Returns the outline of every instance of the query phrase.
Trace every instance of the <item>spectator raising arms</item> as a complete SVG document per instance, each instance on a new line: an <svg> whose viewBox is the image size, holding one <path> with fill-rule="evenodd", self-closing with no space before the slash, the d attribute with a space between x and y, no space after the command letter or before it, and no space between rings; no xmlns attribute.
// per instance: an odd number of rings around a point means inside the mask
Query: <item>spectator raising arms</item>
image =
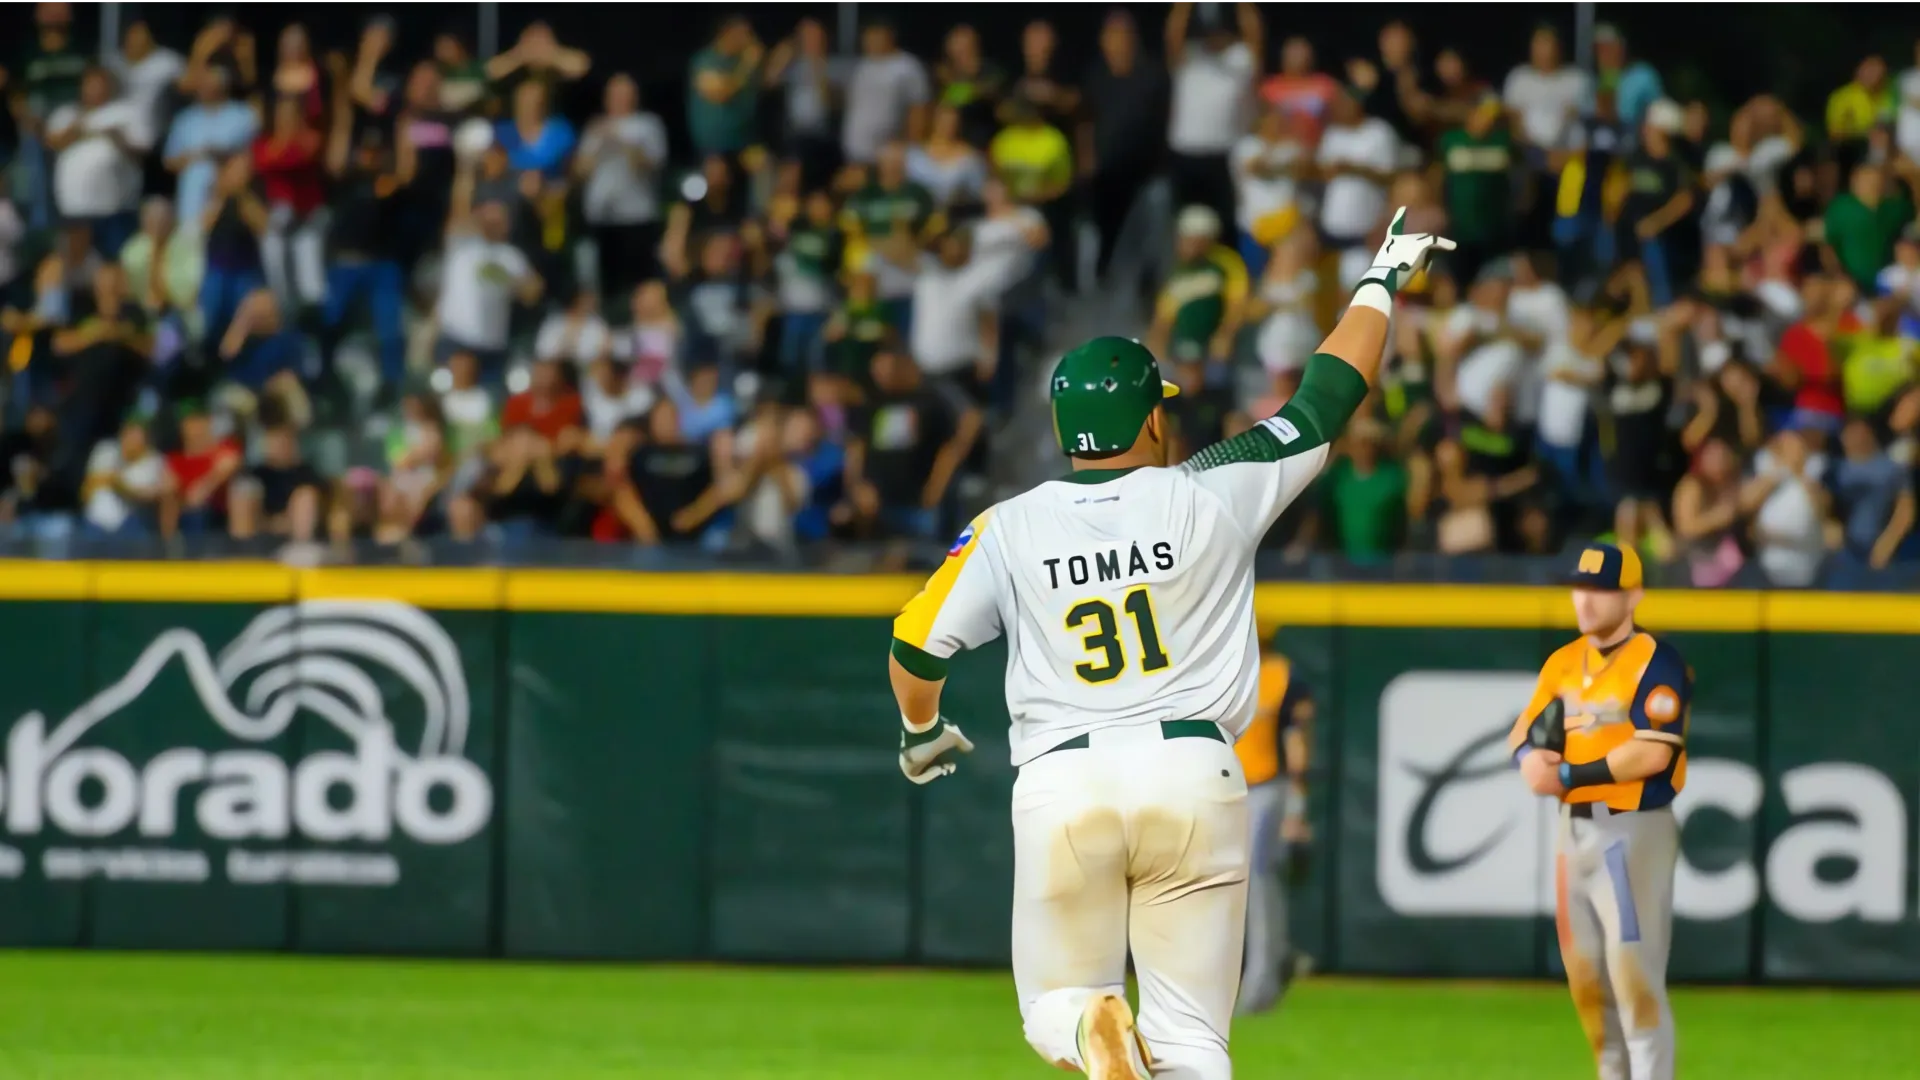
<svg viewBox="0 0 1920 1080"><path fill-rule="evenodd" d="M1247 128L1247 115L1261 68L1264 34L1257 4L1242 2L1235 5L1237 27L1227 25L1217 4L1196 10L1195 3L1174 3L1166 28L1167 67L1172 74L1170 117L1167 140L1170 151L1168 162L1176 206L1202 205L1210 209L1221 223L1236 221L1232 172L1227 159L1237 139Z"/></svg>
<svg viewBox="0 0 1920 1080"><path fill-rule="evenodd" d="M261 181L268 213L268 225L261 239L261 256L267 280L283 304L295 311L315 307L324 299L326 288L325 239L326 230L323 141L296 97L283 95L275 101L269 132L256 140L253 149L254 168Z"/></svg>
<svg viewBox="0 0 1920 1080"><path fill-rule="evenodd" d="M225 68L213 67L199 74L194 80L195 100L175 115L163 152L167 169L178 176L175 205L180 221L197 232L203 228L202 212L212 193L221 162L229 156L250 149L258 126L253 110L230 96L230 77Z"/></svg>
<svg viewBox="0 0 1920 1080"><path fill-rule="evenodd" d="M447 230L447 246L437 313L440 339L435 351L441 362L455 350L473 352L489 379L502 379L506 365L510 314L514 301L532 305L542 294L545 285L524 254L509 241L511 224L505 204L495 200L475 205L475 164L464 162L455 180Z"/></svg>
<svg viewBox="0 0 1920 1080"><path fill-rule="evenodd" d="M251 156L236 153L221 165L211 197L202 213L202 229L205 236L206 267L200 293L202 332L206 340L220 341L243 300L264 283L259 240L269 226L268 210L253 191Z"/></svg>
<svg viewBox="0 0 1920 1080"><path fill-rule="evenodd" d="M398 146L390 149L380 127L362 127L355 142L350 108L338 102L328 143L326 165L336 184L330 233L332 256L327 272L323 340L329 378L333 372L333 357L348 314L363 302L369 314L376 339L387 404L406 378L402 314L405 277L402 261L408 190L416 169L409 130L398 128Z"/></svg>
<svg viewBox="0 0 1920 1080"><path fill-rule="evenodd" d="M545 23L537 21L526 27L513 47L487 61L485 65L485 78L511 89L524 82L538 82L553 90L561 84L582 78L591 69L591 57L583 50L563 46ZM442 62L457 74L461 69L459 57L453 48L442 52ZM441 43L456 46L463 52L465 45L443 34Z"/></svg>

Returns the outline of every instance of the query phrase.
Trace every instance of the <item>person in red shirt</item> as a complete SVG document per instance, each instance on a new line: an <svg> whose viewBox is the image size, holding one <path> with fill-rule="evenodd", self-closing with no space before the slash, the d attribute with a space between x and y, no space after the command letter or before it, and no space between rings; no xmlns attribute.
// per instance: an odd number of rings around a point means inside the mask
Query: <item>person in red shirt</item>
<svg viewBox="0 0 1920 1080"><path fill-rule="evenodd" d="M526 425L554 444L557 454L571 453L579 441L583 419L580 395L565 383L558 361L542 360L532 365L529 389L508 398L501 416L501 429L506 430L519 425Z"/></svg>
<svg viewBox="0 0 1920 1080"><path fill-rule="evenodd" d="M1793 396L1794 423L1837 434L1846 411L1840 389L1840 365L1831 345L1836 334L1843 330L1842 322L1849 317L1855 287L1844 279L1813 274L1802 286L1803 318L1785 331L1768 373Z"/></svg>
<svg viewBox="0 0 1920 1080"><path fill-rule="evenodd" d="M1340 92L1340 84L1326 73L1316 70L1313 46L1304 37L1295 36L1286 40L1281 47L1279 72L1265 80L1260 89L1262 99L1269 107L1297 120L1299 126L1294 129L1310 147L1316 145L1326 125L1333 98Z"/></svg>
<svg viewBox="0 0 1920 1080"><path fill-rule="evenodd" d="M161 504L161 535L170 537L180 531L192 536L224 531L229 483L242 464L241 448L232 440L216 438L209 415L200 406L188 405L180 418L180 449L166 455L167 472Z"/></svg>
<svg viewBox="0 0 1920 1080"><path fill-rule="evenodd" d="M256 139L252 149L253 164L265 191L270 223L260 245L267 279L277 295L288 305L317 306L325 297L324 231L317 212L325 203L323 140L320 132L308 122L298 98L284 95L275 99L272 125L268 133Z"/></svg>

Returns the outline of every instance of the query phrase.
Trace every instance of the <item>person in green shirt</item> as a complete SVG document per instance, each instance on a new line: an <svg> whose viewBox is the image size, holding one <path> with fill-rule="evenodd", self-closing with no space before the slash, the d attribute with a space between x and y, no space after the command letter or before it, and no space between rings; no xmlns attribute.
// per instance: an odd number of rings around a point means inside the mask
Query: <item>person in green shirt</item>
<svg viewBox="0 0 1920 1080"><path fill-rule="evenodd" d="M1489 95L1467 116L1464 125L1441 134L1437 144L1436 162L1442 174L1450 230L1460 248L1451 261L1453 265L1474 268L1509 249L1514 225L1513 158L1511 137L1502 123L1502 109L1499 98Z"/></svg>
<svg viewBox="0 0 1920 1080"><path fill-rule="evenodd" d="M462 35L453 31L442 31L433 42L433 62L440 75L439 106L450 112L460 114L478 110L484 103L488 87L485 67L473 54Z"/></svg>
<svg viewBox="0 0 1920 1080"><path fill-rule="evenodd" d="M822 334L825 345L827 371L863 386L870 380L871 361L884 341L898 338L898 325L889 317L892 313L878 296L875 276L867 271L848 274L845 297L829 318Z"/></svg>
<svg viewBox="0 0 1920 1080"><path fill-rule="evenodd" d="M53 154L45 147L43 125L55 109L78 102L80 82L89 64L87 57L73 47L70 9L64 4L35 5L36 38L5 76L9 108L21 132L17 166L26 196L27 225L35 230L51 226L53 213L51 186Z"/></svg>
<svg viewBox="0 0 1920 1080"><path fill-rule="evenodd" d="M1890 191L1882 165L1862 164L1854 169L1847 191L1840 194L1829 204L1824 218L1826 246L1831 253L1829 265L1845 274L1869 295L1874 289L1878 274L1890 261L1895 241L1904 227L1915 218L1914 208L1898 187Z"/></svg>
<svg viewBox="0 0 1920 1080"><path fill-rule="evenodd" d="M1176 265L1160 292L1147 342L1155 355L1180 363L1230 360L1244 318L1248 293L1248 276L1242 259L1234 250L1219 243L1220 221L1213 209L1195 204L1181 211L1176 224Z"/></svg>
<svg viewBox="0 0 1920 1080"><path fill-rule="evenodd" d="M78 102L80 81L89 63L87 57L72 46L70 13L64 5L41 5L36 13L37 35L34 45L26 50L14 70L16 102L22 102L35 121L42 121L58 107Z"/></svg>
<svg viewBox="0 0 1920 1080"><path fill-rule="evenodd" d="M760 70L765 51L746 20L735 15L723 23L710 46L695 54L691 63L688 102L688 125L696 152L703 156L712 154L735 155L755 143L758 102L761 87Z"/></svg>
<svg viewBox="0 0 1920 1080"><path fill-rule="evenodd" d="M929 191L906 176L906 144L893 140L882 146L866 183L847 199L840 219L845 236L845 266L865 268L876 276L879 299L889 310L889 320L898 327L908 324L913 286L924 245L946 230L946 217Z"/></svg>
<svg viewBox="0 0 1920 1080"><path fill-rule="evenodd" d="M833 308L836 276L840 268L844 241L830 193L817 189L805 196L802 215L774 231L781 245L774 263L781 317L779 357L783 371L796 373L816 368L822 344L822 333Z"/></svg>
<svg viewBox="0 0 1920 1080"><path fill-rule="evenodd" d="M1346 453L1328 466L1321 485L1328 517L1334 525L1342 553L1353 562L1379 562L1395 554L1406 529L1409 476L1403 464L1380 455L1386 427L1372 418L1356 418L1349 427Z"/></svg>

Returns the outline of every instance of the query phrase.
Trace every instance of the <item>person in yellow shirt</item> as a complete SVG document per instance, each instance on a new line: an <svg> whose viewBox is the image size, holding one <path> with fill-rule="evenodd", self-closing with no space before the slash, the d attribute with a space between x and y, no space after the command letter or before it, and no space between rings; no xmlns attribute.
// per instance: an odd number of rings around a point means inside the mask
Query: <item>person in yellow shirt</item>
<svg viewBox="0 0 1920 1080"><path fill-rule="evenodd" d="M1885 60L1875 54L1860 61L1853 80L1834 91L1828 98L1826 109L1826 123L1828 135L1844 173L1850 173L1852 166L1865 159L1868 136L1876 126L1890 122L1894 116L1896 103Z"/></svg>
<svg viewBox="0 0 1920 1080"><path fill-rule="evenodd" d="M1675 1038L1665 983L1672 924L1673 879L1679 851L1679 828L1671 802L1684 785L1692 674L1673 644L1655 638L1636 624L1633 614L1643 595L1641 562L1632 549L1594 543L1583 551L1570 581L1580 638L1553 653L1541 670L1535 693L1515 724L1509 742L1515 763L1531 790L1562 802L1556 845L1556 919L1561 952L1576 1010L1596 1058L1600 1080L1673 1080Z"/></svg>
<svg viewBox="0 0 1920 1080"><path fill-rule="evenodd" d="M1045 218L1051 235L1050 258L1057 278L1070 293L1074 288L1077 231L1073 227L1070 195L1074 173L1072 147L1064 133L1046 122L1035 103L1023 97L1010 98L1002 112L1009 122L989 143L989 162L1015 200L1037 208Z"/></svg>
<svg viewBox="0 0 1920 1080"><path fill-rule="evenodd" d="M1314 701L1294 675L1288 659L1270 650L1262 658L1254 720L1234 746L1247 781L1249 819L1253 842L1242 979L1236 1011L1246 1015L1275 1007L1294 978L1309 964L1307 957L1291 948L1288 933L1286 866L1305 857L1312 836L1308 822L1306 782Z"/></svg>

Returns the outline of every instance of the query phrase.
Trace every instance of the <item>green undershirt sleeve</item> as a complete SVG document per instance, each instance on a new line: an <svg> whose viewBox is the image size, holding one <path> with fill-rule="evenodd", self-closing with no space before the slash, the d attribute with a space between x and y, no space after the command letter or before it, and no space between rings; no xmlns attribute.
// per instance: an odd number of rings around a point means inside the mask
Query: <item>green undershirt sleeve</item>
<svg viewBox="0 0 1920 1080"><path fill-rule="evenodd" d="M890 650L892 657L910 674L923 680L935 682L946 680L948 671L948 660L933 655L905 641L893 638Z"/></svg>
<svg viewBox="0 0 1920 1080"><path fill-rule="evenodd" d="M1313 449L1335 440L1370 391L1365 378L1347 362L1331 354L1317 353L1309 358L1298 390L1274 417L1261 421L1242 434L1199 450L1188 459L1187 468L1200 471L1241 462L1275 462Z"/></svg>

